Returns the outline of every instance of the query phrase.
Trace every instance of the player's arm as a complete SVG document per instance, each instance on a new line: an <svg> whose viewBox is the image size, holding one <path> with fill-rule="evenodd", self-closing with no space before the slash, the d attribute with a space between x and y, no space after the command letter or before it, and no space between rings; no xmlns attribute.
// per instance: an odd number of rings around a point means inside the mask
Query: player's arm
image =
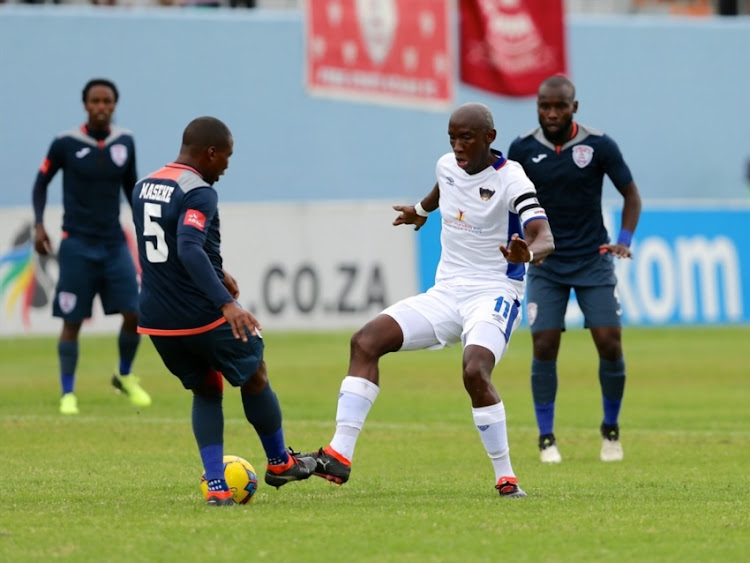
<svg viewBox="0 0 750 563"><path fill-rule="evenodd" d="M624 201L621 219L621 227L616 243L612 244L604 244L600 246L600 253L604 253L608 252L618 258L632 258L632 252L630 248L632 240L641 212L641 200L639 191L634 181L631 180L628 184L618 190L623 195Z"/></svg>
<svg viewBox="0 0 750 563"><path fill-rule="evenodd" d="M415 231L420 229L426 223L428 214L438 208L439 204L439 186L437 182L428 195L415 205L409 206L394 205L393 209L401 213L394 221L392 225L397 226L403 224L411 224L415 225Z"/></svg>
<svg viewBox="0 0 750 563"><path fill-rule="evenodd" d="M240 293L238 283L234 277L225 269L223 269L223 282L225 286L234 299L238 298Z"/></svg>
<svg viewBox="0 0 750 563"><path fill-rule="evenodd" d="M228 321L235 337L247 341L246 329L253 335L262 328L253 315L239 306L216 272L204 248L210 222L217 213L217 195L213 189L195 189L184 199L183 208L178 221L177 236L177 244L178 256L194 282Z"/></svg>
<svg viewBox="0 0 750 563"><path fill-rule="evenodd" d="M50 146L48 153L39 168L32 190L32 201L35 219L34 248L41 255L47 255L52 253L51 242L44 226L43 217L47 199L47 190L49 184L58 170L62 167L63 159L63 153L60 139L56 139Z"/></svg>
<svg viewBox="0 0 750 563"><path fill-rule="evenodd" d="M523 227L523 238L517 233L512 234L507 247L502 245L499 247L505 258L512 263L521 263L525 262L539 264L549 255L553 252L555 247L552 232L545 212L538 200L535 191L523 191L513 202L511 206L518 215Z"/></svg>
<svg viewBox="0 0 750 563"><path fill-rule="evenodd" d="M132 210L132 195L134 187L138 179L137 174L135 150L134 142L131 143L131 155L126 168L123 173L122 186L125 197Z"/></svg>

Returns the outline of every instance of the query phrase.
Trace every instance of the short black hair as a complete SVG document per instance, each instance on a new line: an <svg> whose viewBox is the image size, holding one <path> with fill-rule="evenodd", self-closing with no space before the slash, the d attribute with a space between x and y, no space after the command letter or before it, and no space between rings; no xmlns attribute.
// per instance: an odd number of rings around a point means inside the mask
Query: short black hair
<svg viewBox="0 0 750 563"><path fill-rule="evenodd" d="M183 147L189 147L194 150L201 151L211 146L219 148L227 147L231 139L232 135L228 127L220 120L214 117L208 116L202 116L191 121L184 130L182 141Z"/></svg>
<svg viewBox="0 0 750 563"><path fill-rule="evenodd" d="M104 86L109 88L113 91L114 95L115 103L117 103L119 98L119 93L117 88L115 84L110 80L102 78L95 78L88 81L84 87L82 93L82 101L86 103L88 94L91 89L96 86Z"/></svg>

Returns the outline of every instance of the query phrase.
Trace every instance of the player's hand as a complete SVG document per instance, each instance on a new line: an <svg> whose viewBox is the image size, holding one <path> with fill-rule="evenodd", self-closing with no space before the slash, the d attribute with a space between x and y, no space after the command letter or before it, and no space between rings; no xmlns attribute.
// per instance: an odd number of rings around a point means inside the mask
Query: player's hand
<svg viewBox="0 0 750 563"><path fill-rule="evenodd" d="M248 330L252 336L257 336L257 331L262 330L262 327L255 317L248 311L247 311L234 301L222 305L221 311L224 316L227 320L231 327L235 338L240 339L244 342L248 342L247 334Z"/></svg>
<svg viewBox="0 0 750 563"><path fill-rule="evenodd" d="M223 283L233 298L236 299L238 298L240 293L238 284L235 278L224 269L223 271L224 277Z"/></svg>
<svg viewBox="0 0 750 563"><path fill-rule="evenodd" d="M409 206L393 205L393 209L401 213L399 215L393 222L393 226L397 226L405 224L415 225L414 231L418 231L426 222L428 217L424 217L417 214L414 206Z"/></svg>
<svg viewBox="0 0 750 563"><path fill-rule="evenodd" d="M618 258L618 259L625 258L632 258L632 252L629 247L621 244L602 244L599 248L599 253L602 254L609 253Z"/></svg>
<svg viewBox="0 0 750 563"><path fill-rule="evenodd" d="M52 249L51 242L45 229L42 223L35 225L34 246L35 250L41 255L47 255L52 254Z"/></svg>
<svg viewBox="0 0 750 563"><path fill-rule="evenodd" d="M531 255L526 241L516 233L514 233L507 247L500 245L499 248L506 260L512 263L522 263L529 262Z"/></svg>

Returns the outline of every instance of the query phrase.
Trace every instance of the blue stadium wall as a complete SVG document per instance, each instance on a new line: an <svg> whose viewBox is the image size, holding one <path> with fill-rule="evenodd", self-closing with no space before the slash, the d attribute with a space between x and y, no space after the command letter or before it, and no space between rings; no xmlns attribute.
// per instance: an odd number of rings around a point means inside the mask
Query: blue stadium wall
<svg viewBox="0 0 750 563"><path fill-rule="evenodd" d="M55 134L85 121L80 95L83 84L94 75L112 78L122 90L116 122L135 131L139 172L145 173L176 157L184 124L198 115L212 114L226 121L235 135L235 153L228 173L218 186L224 203L381 200L389 203L414 202L433 186L435 159L449 149L446 131L448 113L311 97L304 87L302 14L291 12L170 9L140 10L11 5L0 7L0 156L5 178L0 194L0 208L30 206L30 189L37 167ZM636 259L620 264L619 274L624 322L641 325L750 323L750 259L746 168L750 152L745 115L750 87L750 18L576 17L567 20L569 68L578 90L579 121L605 130L619 142L644 197L644 211L635 242ZM478 99L493 108L499 135L495 146L504 151L514 136L536 125L535 99L496 96L458 84L455 104ZM440 249L435 221L415 235L418 287L430 284ZM609 183L605 189L607 223L616 230L619 217L618 196ZM50 204L60 203L59 177L50 189ZM569 321L573 325L581 321L573 299Z"/></svg>

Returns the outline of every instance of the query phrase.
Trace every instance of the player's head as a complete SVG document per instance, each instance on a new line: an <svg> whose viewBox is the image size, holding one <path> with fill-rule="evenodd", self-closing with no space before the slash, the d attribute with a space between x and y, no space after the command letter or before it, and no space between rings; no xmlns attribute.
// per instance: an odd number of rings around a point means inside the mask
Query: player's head
<svg viewBox="0 0 750 563"><path fill-rule="evenodd" d="M480 103L473 102L461 105L452 114L449 121L448 132L451 146L454 152L458 166L462 168L469 174L474 174L483 170L494 162L495 158L489 147L496 138L496 133L492 115L488 107Z"/></svg>
<svg viewBox="0 0 750 563"><path fill-rule="evenodd" d="M578 103L575 98L575 87L569 79L562 75L554 75L543 81L538 89L537 108L539 122L545 136L549 140L558 144L563 144L570 136L574 115L578 108Z"/></svg>
<svg viewBox="0 0 750 563"><path fill-rule="evenodd" d="M229 129L223 122L216 118L208 116L204 116L195 119L188 124L183 133L181 150L178 160L197 169L206 181L211 184L215 183L228 167L228 162L233 152L233 138Z"/></svg>
<svg viewBox="0 0 750 563"><path fill-rule="evenodd" d="M82 100L89 117L88 125L96 129L100 129L109 127L116 104L119 98L119 93L116 86L112 81L101 78L95 78L87 82L82 91Z"/></svg>

